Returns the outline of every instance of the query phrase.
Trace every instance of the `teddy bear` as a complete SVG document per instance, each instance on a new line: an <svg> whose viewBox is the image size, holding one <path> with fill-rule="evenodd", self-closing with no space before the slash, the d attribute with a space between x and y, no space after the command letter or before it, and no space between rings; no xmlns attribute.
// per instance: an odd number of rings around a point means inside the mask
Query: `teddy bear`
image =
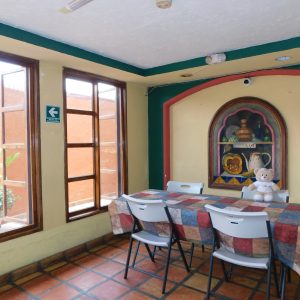
<svg viewBox="0 0 300 300"><path fill-rule="evenodd" d="M254 200L258 201L261 200L268 202L273 200L273 192L279 190L279 187L272 181L274 177L274 173L273 169L259 168L254 170L254 174L256 175L256 181L248 187L251 190L256 190L255 194L254 195Z"/></svg>

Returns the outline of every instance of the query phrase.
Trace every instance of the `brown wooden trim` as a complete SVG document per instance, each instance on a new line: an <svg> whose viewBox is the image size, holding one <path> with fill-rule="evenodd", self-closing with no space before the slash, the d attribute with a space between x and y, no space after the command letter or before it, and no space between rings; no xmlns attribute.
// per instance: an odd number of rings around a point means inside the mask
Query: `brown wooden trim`
<svg viewBox="0 0 300 300"><path fill-rule="evenodd" d="M0 235L0 242L23 236L29 234L42 230L43 226L42 209L41 173L40 138L40 122L39 89L39 62L36 60L10 54L0 52L0 60L6 62L19 65L26 69L27 77L27 105L23 106L22 110L25 110L27 117L27 128L28 166L28 180L29 202L32 207L28 207L31 211L29 221L32 224L19 229L6 232ZM5 108L1 111L12 111L19 110L20 106L14 106L16 107Z"/></svg>
<svg viewBox="0 0 300 300"><path fill-rule="evenodd" d="M87 180L94 179L92 180L96 179L96 178L95 174L91 175L87 175L75 177L68 177L67 180L68 183L73 182Z"/></svg>
<svg viewBox="0 0 300 300"><path fill-rule="evenodd" d="M95 116L95 112L93 111L88 111L87 109L87 111L75 109L65 109L65 112L69 114L87 115L88 116Z"/></svg>
<svg viewBox="0 0 300 300"><path fill-rule="evenodd" d="M91 148L95 147L96 143L67 143L66 146L68 148Z"/></svg>
<svg viewBox="0 0 300 300"><path fill-rule="evenodd" d="M113 85L118 87L125 88L125 84L126 85L124 82L113 79L96 74L87 72L65 67L63 71L65 76L69 78L75 79L88 81L89 83L92 79L93 83L101 81L101 82Z"/></svg>
<svg viewBox="0 0 300 300"><path fill-rule="evenodd" d="M102 212L107 211L107 207L101 207L100 198L101 198L100 181L100 168L99 166L100 158L99 112L98 83L105 83L115 86L121 93L121 98L118 105L119 113L120 118L117 118L117 122L121 122L120 131L121 132L120 141L118 146L121 151L120 155L121 157L121 167L117 169L120 173L119 176L122 181L120 185L121 189L119 193L127 192L127 144L125 139L127 138L126 131L126 100L125 93L126 83L96 75L84 72L67 68L64 68L63 73L64 112L65 136L65 190L66 197L65 201L66 205L66 216L67 222L76 220ZM88 179L95 179L94 186L95 207L70 213L68 211L68 183ZM67 108L67 99L66 86L65 82L66 78L81 80L92 83L93 85L93 105L92 110L86 110L88 111ZM70 148L80 148L83 147L94 147L94 175L76 177L68 178L68 172L67 168L68 164L67 150ZM67 143L67 114L75 114L88 115L93 116L93 143Z"/></svg>

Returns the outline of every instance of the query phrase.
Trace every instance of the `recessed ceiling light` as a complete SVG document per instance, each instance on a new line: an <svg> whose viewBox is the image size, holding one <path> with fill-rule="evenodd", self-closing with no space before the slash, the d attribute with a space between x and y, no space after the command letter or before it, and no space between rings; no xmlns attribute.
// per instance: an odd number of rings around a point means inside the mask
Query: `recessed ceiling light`
<svg viewBox="0 0 300 300"><path fill-rule="evenodd" d="M291 57L289 56L279 56L278 58L277 56L275 60L281 62L287 61L291 59Z"/></svg>
<svg viewBox="0 0 300 300"><path fill-rule="evenodd" d="M191 77L194 75L190 73L184 73L186 74L181 74L180 77L187 78L187 77Z"/></svg>

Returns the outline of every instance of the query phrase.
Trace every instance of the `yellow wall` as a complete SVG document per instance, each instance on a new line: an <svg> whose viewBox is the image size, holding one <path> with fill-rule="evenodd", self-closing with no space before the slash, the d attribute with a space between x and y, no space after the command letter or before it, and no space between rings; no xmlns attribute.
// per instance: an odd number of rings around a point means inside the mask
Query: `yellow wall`
<svg viewBox="0 0 300 300"><path fill-rule="evenodd" d="M62 81L62 72L63 66L61 62L53 60L41 59L40 64L40 106L41 130L42 188L43 212L44 227L43 231L1 243L0 250L0 275L38 260L106 234L112 231L108 212L69 223L66 223L65 214L64 165L64 134L63 119L60 124L45 123L45 104L63 106ZM148 176L147 165L148 159L147 142L148 138L147 129L147 104L146 89L143 85L128 84L127 90L128 120L128 155L130 162L128 167L129 179L129 193L148 188ZM90 63L84 71L105 75L107 74L96 72L97 66ZM0 49L14 53L16 48L10 48L6 43L4 49L0 43ZM68 66L72 66L72 58L69 57ZM32 46L33 51L37 51L37 47ZM45 53L40 48L38 53ZM74 58L74 65L79 62Z"/></svg>
<svg viewBox="0 0 300 300"><path fill-rule="evenodd" d="M288 134L288 188L290 192L290 201L300 203L300 191L299 178L300 162L299 158L300 140L300 101L300 89L298 88L300 84L300 76L269 76L265 77L254 77L252 85L248 86L243 85L242 80L238 80L206 89L189 96L178 102L171 107L171 178L175 180L188 181L200 181L205 183L205 193L211 193L221 195L227 195L238 196L240 192L232 191L221 189L208 189L208 132L210 123L215 113L223 104L232 99L245 96L257 97L266 100L275 106L281 113L286 122Z"/></svg>

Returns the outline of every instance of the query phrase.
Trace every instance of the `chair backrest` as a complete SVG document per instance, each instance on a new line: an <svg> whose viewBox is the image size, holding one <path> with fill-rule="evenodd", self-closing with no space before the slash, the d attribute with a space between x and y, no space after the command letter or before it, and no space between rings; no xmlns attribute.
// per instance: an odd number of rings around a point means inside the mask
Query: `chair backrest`
<svg viewBox="0 0 300 300"><path fill-rule="evenodd" d="M280 190L278 191L274 191L273 194L273 201L277 202L288 203L289 201L289 194L288 190ZM242 192L241 197L244 199L248 199L253 200L254 198L255 190L250 190L248 187L244 186L242 190Z"/></svg>
<svg viewBox="0 0 300 300"><path fill-rule="evenodd" d="M213 228L225 234L233 237L242 238L264 238L268 237L268 230L266 221L268 220L268 214L265 212L246 212L234 211L226 209L222 209L208 204L206 204L205 209L209 212Z"/></svg>
<svg viewBox="0 0 300 300"><path fill-rule="evenodd" d="M195 194L202 194L203 188L204 188L204 184L202 183L196 183L184 182L172 181L168 181L167 186L167 191L174 192L179 192Z"/></svg>
<svg viewBox="0 0 300 300"><path fill-rule="evenodd" d="M165 210L166 205L163 200L146 200L134 198L130 196L124 194L123 193L122 198L126 200L130 209L131 213L138 219L145 222L169 222L169 220Z"/></svg>

